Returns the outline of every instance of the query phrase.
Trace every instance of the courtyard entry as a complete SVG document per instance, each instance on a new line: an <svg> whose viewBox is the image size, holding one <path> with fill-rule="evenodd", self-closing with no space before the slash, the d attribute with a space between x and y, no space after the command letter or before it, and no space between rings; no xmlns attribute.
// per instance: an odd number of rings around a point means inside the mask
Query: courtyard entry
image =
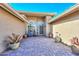
<svg viewBox="0 0 79 59"><path fill-rule="evenodd" d="M32 36L48 36L48 35L50 31L50 27L48 23L49 19L50 21L54 15L55 14L50 13L46 13L34 12L28 12L22 11L18 11L29 23L27 27L26 25L26 31L27 35Z"/></svg>

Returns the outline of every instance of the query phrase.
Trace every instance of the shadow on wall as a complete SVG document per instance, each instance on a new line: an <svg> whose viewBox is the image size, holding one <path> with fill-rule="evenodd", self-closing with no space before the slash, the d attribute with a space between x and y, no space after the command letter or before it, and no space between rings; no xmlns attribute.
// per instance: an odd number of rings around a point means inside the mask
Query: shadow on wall
<svg viewBox="0 0 79 59"><path fill-rule="evenodd" d="M8 37L6 36L3 38L1 38L5 40L0 40L0 53L2 53L6 50L7 46L8 41L7 43Z"/></svg>

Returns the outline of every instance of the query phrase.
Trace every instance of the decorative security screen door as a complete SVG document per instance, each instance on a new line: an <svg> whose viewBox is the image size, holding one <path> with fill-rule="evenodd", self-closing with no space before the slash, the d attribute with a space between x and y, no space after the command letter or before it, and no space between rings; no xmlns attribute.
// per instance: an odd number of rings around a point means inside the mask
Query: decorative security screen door
<svg viewBox="0 0 79 59"><path fill-rule="evenodd" d="M40 35L43 35L43 26L40 26L39 31L40 31Z"/></svg>
<svg viewBox="0 0 79 59"><path fill-rule="evenodd" d="M38 34L39 35L43 35L43 26L41 24L38 28L38 32L37 30Z"/></svg>

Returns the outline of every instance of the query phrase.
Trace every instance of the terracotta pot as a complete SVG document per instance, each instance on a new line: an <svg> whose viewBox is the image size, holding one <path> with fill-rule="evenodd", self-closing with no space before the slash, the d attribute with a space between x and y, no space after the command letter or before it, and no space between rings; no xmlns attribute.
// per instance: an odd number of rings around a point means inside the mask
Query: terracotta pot
<svg viewBox="0 0 79 59"><path fill-rule="evenodd" d="M23 38L27 38L27 35L23 35Z"/></svg>
<svg viewBox="0 0 79 59"><path fill-rule="evenodd" d="M48 36L49 38L53 38L53 34L51 33L49 33Z"/></svg>
<svg viewBox="0 0 79 59"><path fill-rule="evenodd" d="M20 44L20 42L12 44L9 44L9 46L11 49L15 49L19 48Z"/></svg>

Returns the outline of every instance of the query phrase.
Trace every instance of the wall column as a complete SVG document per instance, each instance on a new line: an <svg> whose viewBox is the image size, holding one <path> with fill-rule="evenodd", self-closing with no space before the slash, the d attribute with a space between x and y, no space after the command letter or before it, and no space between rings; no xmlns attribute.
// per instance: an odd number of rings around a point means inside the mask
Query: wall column
<svg viewBox="0 0 79 59"><path fill-rule="evenodd" d="M48 37L49 32L51 31L50 26L51 28L51 24L48 24L48 22L51 18L51 16L46 16L46 20L45 18L46 22L46 36Z"/></svg>
<svg viewBox="0 0 79 59"><path fill-rule="evenodd" d="M25 26L25 34L28 34L28 23L26 23Z"/></svg>

